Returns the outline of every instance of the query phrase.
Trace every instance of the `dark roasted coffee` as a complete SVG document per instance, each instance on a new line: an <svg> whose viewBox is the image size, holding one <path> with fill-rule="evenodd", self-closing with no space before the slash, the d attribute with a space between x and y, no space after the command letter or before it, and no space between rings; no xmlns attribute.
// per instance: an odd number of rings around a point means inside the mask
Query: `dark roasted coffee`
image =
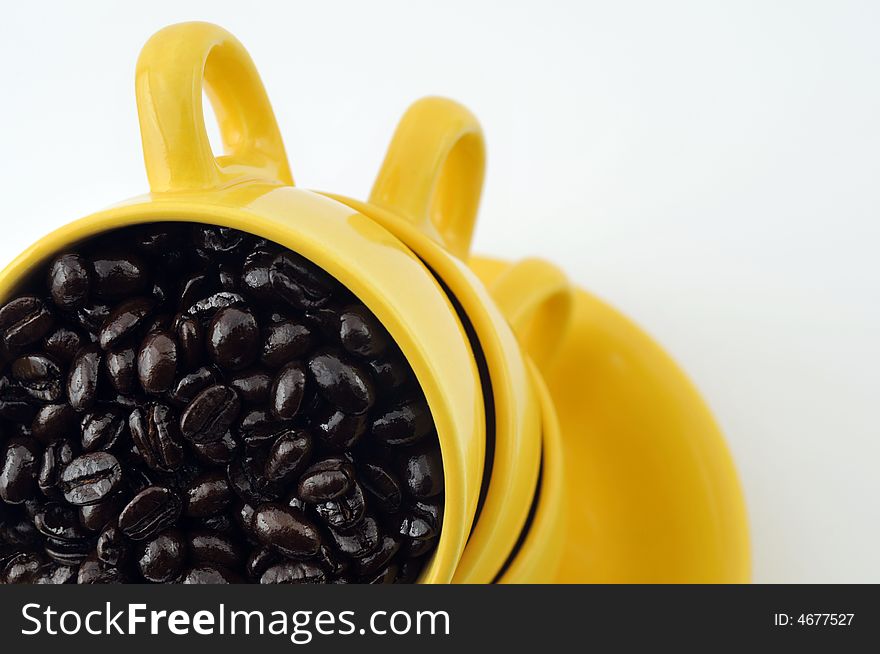
<svg viewBox="0 0 880 654"><path fill-rule="evenodd" d="M0 309L0 583L374 583L413 582L437 544L442 520L444 479L437 435L426 401L406 360L378 319L334 278L304 258L273 243L229 228L181 223L155 223L108 232L57 256Z"/></svg>

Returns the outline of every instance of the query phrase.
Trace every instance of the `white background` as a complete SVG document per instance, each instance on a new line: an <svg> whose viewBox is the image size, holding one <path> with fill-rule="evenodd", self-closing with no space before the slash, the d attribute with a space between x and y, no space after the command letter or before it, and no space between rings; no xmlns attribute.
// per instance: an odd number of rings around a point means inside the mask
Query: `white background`
<svg viewBox="0 0 880 654"><path fill-rule="evenodd" d="M277 113L298 185L365 198L396 121L409 102L425 94L445 94L467 103L486 126L490 159L476 249L510 257L542 255L564 266L573 277L638 320L672 352L702 389L728 436L744 483L750 512L757 582L880 581L880 262L880 9L872 2L435 2L149 2L5 3L0 24L0 182L3 194L1 262L55 226L146 189L133 96L133 68L140 46L155 29L179 20L202 19L223 24L244 42L257 62Z"/></svg>

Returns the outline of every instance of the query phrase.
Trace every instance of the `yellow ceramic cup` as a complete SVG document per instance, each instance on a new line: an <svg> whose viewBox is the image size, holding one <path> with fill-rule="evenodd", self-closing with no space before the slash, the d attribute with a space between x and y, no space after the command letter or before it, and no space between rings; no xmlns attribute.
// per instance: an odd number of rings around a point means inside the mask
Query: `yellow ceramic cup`
<svg viewBox="0 0 880 654"><path fill-rule="evenodd" d="M485 412L481 382L469 339L446 293L422 261L389 232L370 218L332 199L293 187L285 153L268 99L251 60L239 42L223 29L203 22L171 26L157 33L144 47L137 68L136 88L146 166L152 193L70 223L33 244L0 273L0 297L7 299L25 278L55 254L101 232L140 223L160 221L195 221L231 227L264 237L296 251L325 269L355 293L383 323L408 359L425 394L435 422L441 446L446 486L444 519L438 548L420 581L448 583L452 579L470 533L482 482L485 442ZM212 100L228 155L213 157L202 113L202 88Z"/></svg>

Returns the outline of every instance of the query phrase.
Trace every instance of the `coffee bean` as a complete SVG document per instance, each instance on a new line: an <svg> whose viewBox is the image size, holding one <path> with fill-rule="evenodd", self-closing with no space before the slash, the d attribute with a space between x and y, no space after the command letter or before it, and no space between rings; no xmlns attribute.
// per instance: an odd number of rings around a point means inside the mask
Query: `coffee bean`
<svg viewBox="0 0 880 654"><path fill-rule="evenodd" d="M128 420L129 429L133 440L144 463L151 469L162 472L172 472L180 468L184 462L185 454L176 416L168 406L160 403L150 404L146 411L139 409L132 411Z"/></svg>
<svg viewBox="0 0 880 654"><path fill-rule="evenodd" d="M298 494L305 501L309 503L320 503L335 499L342 496L350 490L354 484L354 471L350 463L339 457L334 457L317 462L308 468L299 479Z"/></svg>
<svg viewBox="0 0 880 654"><path fill-rule="evenodd" d="M29 584L34 583L45 563L36 552L21 552L11 557L5 564L0 572L0 583L5 584Z"/></svg>
<svg viewBox="0 0 880 654"><path fill-rule="evenodd" d="M182 315L175 321L175 330L180 352L180 363L183 370L191 370L199 366L203 360L204 340L204 334L201 324L190 316Z"/></svg>
<svg viewBox="0 0 880 654"><path fill-rule="evenodd" d="M225 474L221 471L212 471L203 474L192 481L185 490L185 498L186 502L184 514L190 517L206 517L218 514L226 510L235 498Z"/></svg>
<svg viewBox="0 0 880 654"><path fill-rule="evenodd" d="M112 309L110 305L99 302L92 302L80 308L76 312L76 320L80 327L86 331L92 341L96 341L102 327L109 317Z"/></svg>
<svg viewBox="0 0 880 654"><path fill-rule="evenodd" d="M299 362L292 362L285 365L278 373L273 382L270 395L272 402L272 414L280 420L291 420L296 416L299 410L305 393L306 383L306 373L304 367Z"/></svg>
<svg viewBox="0 0 880 654"><path fill-rule="evenodd" d="M138 546L138 555L137 562L139 571L145 580L155 583L163 583L169 581L178 575L185 559L186 547L182 534L176 530L169 529L142 543Z"/></svg>
<svg viewBox="0 0 880 654"><path fill-rule="evenodd" d="M149 280L145 262L141 257L135 254L120 254L95 257L91 262L93 271L92 280L93 291L97 297L113 300L121 299L135 295L147 289Z"/></svg>
<svg viewBox="0 0 880 654"><path fill-rule="evenodd" d="M232 228L218 226L196 225L193 229L193 241L196 247L209 252L227 254L233 252L244 244L245 234Z"/></svg>
<svg viewBox="0 0 880 654"><path fill-rule="evenodd" d="M59 488L62 472L75 457L75 452L74 448L69 440L56 440L45 447L38 476L38 485L41 492L48 498L56 498L60 493Z"/></svg>
<svg viewBox="0 0 880 654"><path fill-rule="evenodd" d="M65 498L69 503L78 506L93 504L100 502L120 488L122 481L122 469L116 457L106 452L92 452L79 456L63 469L61 480L61 488Z"/></svg>
<svg viewBox="0 0 880 654"><path fill-rule="evenodd" d="M305 514L289 507L275 503L266 503L257 507L254 516L254 531L261 543L272 548L286 556L297 558L305 558L316 555L322 543L321 536L315 525L307 518Z"/></svg>
<svg viewBox="0 0 880 654"><path fill-rule="evenodd" d="M404 463L402 477L410 494L419 499L434 497L443 491L444 485L444 475L439 447L432 446L412 454L406 458Z"/></svg>
<svg viewBox="0 0 880 654"><path fill-rule="evenodd" d="M54 360L46 356L40 355L26 355L13 360L11 371L13 376L20 386L30 397L45 402L57 402L62 396L64 391L62 381L62 370Z"/></svg>
<svg viewBox="0 0 880 654"><path fill-rule="evenodd" d="M331 351L314 355L308 362L309 370L317 385L319 391L325 399L345 413L358 414L368 411L375 401L375 390L368 372L359 365L347 362Z"/></svg>
<svg viewBox="0 0 880 654"><path fill-rule="evenodd" d="M376 417L371 426L371 433L373 437L383 444L393 446L413 444L428 435L433 429L433 421L426 403L422 400L414 400L390 409Z"/></svg>
<svg viewBox="0 0 880 654"><path fill-rule="evenodd" d="M292 360L303 356L313 347L314 340L311 330L306 325L289 320L285 320L280 322L271 324L264 329L260 359L262 363L272 368L277 368Z"/></svg>
<svg viewBox="0 0 880 654"><path fill-rule="evenodd" d="M258 251L248 254L243 264L241 282L246 292L257 300L270 301L275 297L269 275L271 263L276 253L263 250Z"/></svg>
<svg viewBox="0 0 880 654"><path fill-rule="evenodd" d="M245 567L246 574L251 580L258 581L265 571L270 567L282 561L282 556L270 548L266 547L261 547L252 550L246 562Z"/></svg>
<svg viewBox="0 0 880 654"><path fill-rule="evenodd" d="M223 368L230 370L241 370L254 362L259 354L259 328L253 314L248 310L236 307L229 307L219 310L211 321L208 329L207 344L208 351L213 361Z"/></svg>
<svg viewBox="0 0 880 654"><path fill-rule="evenodd" d="M110 450L116 447L126 435L126 421L116 408L94 410L84 414L81 421L81 445L83 450L87 452L102 450Z"/></svg>
<svg viewBox="0 0 880 654"><path fill-rule="evenodd" d="M153 299L144 297L136 297L127 300L116 306L110 313L99 334L99 342L102 349L108 350L116 346L135 334L144 324L153 311L155 303Z"/></svg>
<svg viewBox="0 0 880 654"><path fill-rule="evenodd" d="M127 576L116 566L109 565L99 560L96 553L92 553L84 560L79 565L77 576L77 584L117 584L126 583L128 580Z"/></svg>
<svg viewBox="0 0 880 654"><path fill-rule="evenodd" d="M361 305L354 305L346 308L340 317L340 341L344 349L351 354L366 357L374 358L381 355L389 345L390 340L386 331L372 313Z"/></svg>
<svg viewBox="0 0 880 654"><path fill-rule="evenodd" d="M36 412L31 399L25 391L14 382L4 376L0 378L0 417L20 425L24 425L30 422L34 417Z"/></svg>
<svg viewBox="0 0 880 654"><path fill-rule="evenodd" d="M60 327L46 336L42 342L44 351L55 360L65 364L69 363L83 344L83 342L79 334L72 330L64 327Z"/></svg>
<svg viewBox="0 0 880 654"><path fill-rule="evenodd" d="M97 398L99 375L102 356L97 345L89 345L80 349L73 360L67 379L67 394L70 405L77 411L85 411L92 407Z"/></svg>
<svg viewBox="0 0 880 654"><path fill-rule="evenodd" d="M380 544L380 534L378 524L375 519L367 515L363 520L349 530L345 531L336 530L331 528L329 531L336 547L343 555L354 558L362 558L374 550Z"/></svg>
<svg viewBox="0 0 880 654"><path fill-rule="evenodd" d="M180 424L183 435L189 440L194 443L202 444L214 442L222 438L239 414L240 408L240 403L236 393L231 387L220 385L214 385L203 390L191 401L181 416Z"/></svg>
<svg viewBox="0 0 880 654"><path fill-rule="evenodd" d="M361 578L368 577L376 574L387 565L398 552L400 548L400 544L398 540L386 535L381 538L378 547L368 554L354 561L354 570Z"/></svg>
<svg viewBox="0 0 880 654"><path fill-rule="evenodd" d="M180 583L185 584L230 584L241 583L240 577L228 570L215 566L207 564L202 564L188 569L182 575L180 579Z"/></svg>
<svg viewBox="0 0 880 654"><path fill-rule="evenodd" d="M407 543L409 555L413 557L421 556L432 549L439 534L442 520L442 508L440 504L433 504L417 502L410 512L399 516L396 531Z"/></svg>
<svg viewBox="0 0 880 654"><path fill-rule="evenodd" d="M181 500L168 488L161 486L150 486L138 493L123 509L119 516L118 525L125 535L135 541L145 541L175 523L181 512L182 508Z"/></svg>
<svg viewBox="0 0 880 654"><path fill-rule="evenodd" d="M272 446L265 463L265 475L271 481L280 485L285 485L298 476L308 463L312 450L312 440L309 434L302 430L286 430L279 435Z"/></svg>
<svg viewBox="0 0 880 654"><path fill-rule="evenodd" d="M0 468L0 499L9 504L21 504L35 497L39 491L37 483L42 452L38 444L33 438L21 437L13 437L7 441L3 450L2 468Z"/></svg>
<svg viewBox="0 0 880 654"><path fill-rule="evenodd" d="M0 334L2 334L2 342L8 352L14 352L21 348L36 342L45 336L54 323L54 319L42 300L32 295L25 295L17 298L5 304L0 310Z"/></svg>
<svg viewBox="0 0 880 654"><path fill-rule="evenodd" d="M112 385L117 392L122 394L126 394L130 393L134 390L137 379L136 356L135 351L133 347L124 347L116 349L112 349L105 354L105 365L108 377Z"/></svg>
<svg viewBox="0 0 880 654"><path fill-rule="evenodd" d="M88 505L79 507L79 518L80 522L85 529L94 532L102 531L108 524L116 522L119 512L126 502L124 497L121 491L95 504Z"/></svg>
<svg viewBox="0 0 880 654"><path fill-rule="evenodd" d="M220 440L210 443L198 444L200 443L191 443L190 445L200 459L208 464L221 465L227 464L234 460L239 450L239 444L229 430Z"/></svg>
<svg viewBox="0 0 880 654"><path fill-rule="evenodd" d="M350 449L357 444L367 429L367 415L348 415L332 407L319 413L313 423L313 427L318 438L323 446L332 451L341 451Z"/></svg>
<svg viewBox="0 0 880 654"><path fill-rule="evenodd" d="M273 289L279 297L297 309L304 310L322 306L329 301L335 289L338 285L334 279L325 272L301 256L291 252L284 252L279 254L274 258L270 267L269 277Z"/></svg>
<svg viewBox="0 0 880 654"><path fill-rule="evenodd" d="M145 392L151 394L159 394L165 392L172 386L177 369L177 348L175 340L170 333L163 331L149 333L142 342L137 354L137 370L140 383Z"/></svg>
<svg viewBox="0 0 880 654"><path fill-rule="evenodd" d="M349 529L357 524L363 517L365 513L365 500L360 484L354 483L351 488L346 494L331 500L313 505L313 510L326 525L341 530Z"/></svg>
<svg viewBox="0 0 880 654"><path fill-rule="evenodd" d="M268 402L273 379L267 372L258 368L254 368L239 372L230 378L230 385L234 388L243 403L259 405Z"/></svg>
<svg viewBox="0 0 880 654"><path fill-rule="evenodd" d="M203 390L223 380L217 369L213 367L201 367L179 378L169 392L169 398L174 405L181 408L191 403L194 398Z"/></svg>
<svg viewBox="0 0 880 654"><path fill-rule="evenodd" d="M43 405L39 408L31 424L32 435L39 441L44 444L68 437L76 432L77 416L69 404L65 403Z"/></svg>
<svg viewBox="0 0 880 654"><path fill-rule="evenodd" d="M102 531L98 538L96 548L96 553L99 560L107 565L116 566L121 565L127 561L131 554L131 548L123 533L116 526L109 526Z"/></svg>
<svg viewBox="0 0 880 654"><path fill-rule="evenodd" d="M320 584L326 582L326 575L320 567L304 561L287 561L270 566L260 577L260 584Z"/></svg>
<svg viewBox="0 0 880 654"><path fill-rule="evenodd" d="M385 513L395 513L399 511L403 502L403 490L399 479L384 466L375 462L365 462L358 467L358 476L364 489L372 496L372 504Z"/></svg>
<svg viewBox="0 0 880 654"><path fill-rule="evenodd" d="M240 566L244 558L242 548L232 538L217 532L197 530L190 530L187 535L187 549L192 559L200 563L208 563L230 569L234 569Z"/></svg>
<svg viewBox="0 0 880 654"><path fill-rule="evenodd" d="M226 291L221 291L196 301L190 306L187 313L200 320L206 320L212 318L221 310L232 307L240 307L245 304L245 300L240 294Z"/></svg>
<svg viewBox="0 0 880 654"><path fill-rule="evenodd" d="M58 585L76 583L77 567L58 564L47 564L42 567L38 575L33 579L32 583L40 585Z"/></svg>
<svg viewBox="0 0 880 654"><path fill-rule="evenodd" d="M238 423L238 431L245 443L250 446L255 447L273 440L278 431L284 427L284 423L276 420L268 411L261 409L253 409L243 414Z"/></svg>

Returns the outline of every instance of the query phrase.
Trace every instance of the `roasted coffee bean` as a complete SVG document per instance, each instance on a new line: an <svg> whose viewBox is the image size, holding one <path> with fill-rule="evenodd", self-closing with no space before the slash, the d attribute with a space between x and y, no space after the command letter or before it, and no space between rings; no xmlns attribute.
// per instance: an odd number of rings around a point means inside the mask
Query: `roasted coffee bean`
<svg viewBox="0 0 880 654"><path fill-rule="evenodd" d="M100 532L108 525L115 522L122 507L126 504L125 497L120 491L98 503L79 507L79 520L83 527L93 532Z"/></svg>
<svg viewBox="0 0 880 654"><path fill-rule="evenodd" d="M272 402L272 414L280 420L291 420L296 416L299 410L305 393L306 383L306 373L304 367L298 362L292 362L285 365L278 373L273 382L270 395Z"/></svg>
<svg viewBox="0 0 880 654"><path fill-rule="evenodd" d="M403 490L399 479L384 466L375 462L365 462L358 467L358 477L363 487L371 496L371 506L375 506L384 513L395 513L399 511L403 502Z"/></svg>
<svg viewBox="0 0 880 654"><path fill-rule="evenodd" d="M241 583L240 577L230 571L217 566L206 564L203 564L190 568L183 573L180 579L180 583L185 584L230 584Z"/></svg>
<svg viewBox="0 0 880 654"><path fill-rule="evenodd" d="M193 229L193 240L196 247L209 252L227 254L233 252L244 244L245 234L232 228L218 226L196 225Z"/></svg>
<svg viewBox="0 0 880 654"><path fill-rule="evenodd" d="M37 576L33 579L32 583L40 585L59 585L76 583L77 569L75 566L70 566L53 563L44 565Z"/></svg>
<svg viewBox="0 0 880 654"><path fill-rule="evenodd" d="M182 315L176 319L174 327L179 348L179 359L183 370L191 370L199 366L203 360L204 340L204 333L201 324L190 316Z"/></svg>
<svg viewBox="0 0 880 654"><path fill-rule="evenodd" d="M223 465L227 464L234 460L239 450L239 444L233 436L228 430L220 440L210 443L201 444L191 443L191 447L202 461L208 464Z"/></svg>
<svg viewBox="0 0 880 654"><path fill-rule="evenodd" d="M222 380L221 376L214 367L201 367L190 373L185 375L178 379L169 393L169 398L174 405L178 407L184 407L192 402L193 399L203 390L208 387L216 384Z"/></svg>
<svg viewBox="0 0 880 654"><path fill-rule="evenodd" d="M410 445L425 437L433 430L433 421L426 403L422 400L414 400L390 409L375 418L371 426L371 435L379 442L390 446Z"/></svg>
<svg viewBox="0 0 880 654"><path fill-rule="evenodd" d="M267 372L258 368L254 368L234 374L230 379L230 384L237 393L242 402L249 404L256 405L267 403L269 400L273 379Z"/></svg>
<svg viewBox="0 0 880 654"><path fill-rule="evenodd" d="M325 352L313 356L308 363L309 370L322 396L345 413L358 414L368 411L375 401L375 390L368 372L359 365L347 362L332 352Z"/></svg>
<svg viewBox="0 0 880 654"><path fill-rule="evenodd" d="M421 499L434 497L443 491L444 485L444 475L439 447L433 445L419 452L413 453L404 460L402 476L407 489L412 496Z"/></svg>
<svg viewBox="0 0 880 654"><path fill-rule="evenodd" d="M240 581L275 583L385 583L415 580L439 541L443 502L442 463L430 412L404 356L374 314L320 267L276 244L233 229L183 223L153 223L116 230L79 245L78 255L63 251L14 290L13 300L0 306L0 571L14 557L30 553L12 572L12 581L104 583L236 583Z"/></svg>
<svg viewBox="0 0 880 654"><path fill-rule="evenodd" d="M261 543L272 548L286 556L297 558L307 558L317 554L322 544L322 538L316 526L307 518L305 514L294 509L277 503L265 503L257 507L254 516L254 532Z"/></svg>
<svg viewBox="0 0 880 654"><path fill-rule="evenodd" d="M47 284L54 303L59 307L66 310L72 310L85 303L88 297L90 288L90 275L87 263L79 254L69 253L55 258L50 265Z"/></svg>
<svg viewBox="0 0 880 654"><path fill-rule="evenodd" d="M60 327L45 337L42 343L44 351L55 360L65 364L69 363L83 344L83 342L79 334L72 330L64 327Z"/></svg>
<svg viewBox="0 0 880 654"><path fill-rule="evenodd" d="M192 560L202 563L214 564L229 569L237 569L244 559L242 547L230 537L220 533L210 531L190 530L187 535L187 549Z"/></svg>
<svg viewBox="0 0 880 654"><path fill-rule="evenodd" d="M275 296L269 276L270 268L275 253L264 250L258 250L247 255L242 270L241 283L246 292L255 299L263 301L271 301Z"/></svg>
<svg viewBox="0 0 880 654"><path fill-rule="evenodd" d="M180 573L186 554L186 546L183 535L177 530L169 529L142 543L138 547L137 562L139 571L145 580L155 583L164 583L174 578Z"/></svg>
<svg viewBox="0 0 880 654"><path fill-rule="evenodd" d="M145 541L176 522L182 510L182 503L175 493L166 487L158 486L150 486L138 493L123 509L119 516L118 525L125 535L136 541Z"/></svg>
<svg viewBox="0 0 880 654"><path fill-rule="evenodd" d="M240 402L236 393L231 387L220 385L214 385L203 390L191 401L181 416L180 423L182 433L189 441L199 444L211 443L221 439L238 416L240 409Z"/></svg>
<svg viewBox="0 0 880 654"><path fill-rule="evenodd" d="M105 354L105 365L108 377L113 387L118 393L125 394L131 393L134 389L137 381L137 376L136 355L133 347L124 347L116 349L112 349Z"/></svg>
<svg viewBox="0 0 880 654"><path fill-rule="evenodd" d="M110 317L111 307L107 304L98 302L94 302L80 308L76 312L76 320L81 327L89 334L91 342L97 340L98 335L105 322Z"/></svg>
<svg viewBox="0 0 880 654"><path fill-rule="evenodd" d="M322 409L312 424L314 430L321 444L326 448L332 451L339 451L348 450L355 446L367 430L367 415L349 415L331 407Z"/></svg>
<svg viewBox="0 0 880 654"><path fill-rule="evenodd" d="M26 295L15 299L5 304L0 310L0 334L2 334L2 343L7 351L14 352L21 348L36 342L45 336L54 323L54 318L41 299L31 295Z"/></svg>
<svg viewBox="0 0 880 654"><path fill-rule="evenodd" d="M309 467L300 478L298 488L298 494L305 501L309 503L321 503L341 497L349 491L355 483L353 466L342 457L332 457L318 462Z"/></svg>
<svg viewBox="0 0 880 654"><path fill-rule="evenodd" d="M136 408L130 415L128 423L131 436L144 463L151 469L162 472L172 472L179 469L184 463L185 453L176 417L168 406L160 403L150 404L146 412Z"/></svg>
<svg viewBox="0 0 880 654"><path fill-rule="evenodd" d="M81 445L83 450L87 452L102 450L106 451L115 448L123 439L126 435L126 421L123 415L115 408L97 409L84 414L81 421Z"/></svg>
<svg viewBox="0 0 880 654"><path fill-rule="evenodd" d="M233 492L226 476L222 471L210 471L201 475L192 481L185 489L185 505L184 512L186 516L199 518L215 515L227 510L234 498Z"/></svg>
<svg viewBox="0 0 880 654"><path fill-rule="evenodd" d="M229 307L219 310L209 324L207 339L207 346L209 354L214 362L226 370L241 370L254 362L259 354L259 327L253 314L248 310L236 307Z"/></svg>
<svg viewBox="0 0 880 654"><path fill-rule="evenodd" d="M46 356L40 355L25 355L14 360L11 367L12 375L22 389L32 398L45 402L57 402L63 395L62 370L54 360Z"/></svg>
<svg viewBox="0 0 880 654"><path fill-rule="evenodd" d="M170 389L174 381L177 369L177 348L175 340L169 332L157 331L148 334L142 342L137 354L137 370L140 383L145 392L151 394L160 394Z"/></svg>
<svg viewBox="0 0 880 654"><path fill-rule="evenodd" d="M35 552L21 552L8 559L0 572L0 583L5 584L29 584L34 583L45 563L45 561Z"/></svg>
<svg viewBox="0 0 880 654"><path fill-rule="evenodd" d="M232 307L240 307L244 305L245 301L244 297L237 293L226 291L221 291L195 301L187 311L188 314L200 320L206 320L215 316L221 310Z"/></svg>
<svg viewBox="0 0 880 654"><path fill-rule="evenodd" d="M297 309L304 310L320 307L329 302L334 291L338 286L335 280L325 272L301 256L288 251L278 254L272 261L269 274L271 284L277 295Z"/></svg>
<svg viewBox="0 0 880 654"><path fill-rule="evenodd" d="M15 382L9 380L9 377L0 377L0 417L20 425L28 424L33 418L36 412L31 399Z"/></svg>
<svg viewBox="0 0 880 654"><path fill-rule="evenodd" d="M99 376L102 354L96 345L89 345L80 349L73 361L67 379L67 390L68 402L77 411L85 411L92 407L97 398Z"/></svg>
<svg viewBox="0 0 880 654"><path fill-rule="evenodd" d="M366 357L374 358L381 355L389 345L390 339L387 332L371 312L361 305L355 305L345 308L340 317L340 341L344 349L351 354Z"/></svg>
<svg viewBox="0 0 880 654"><path fill-rule="evenodd" d="M260 577L260 584L320 584L326 582L326 575L321 568L311 563L303 561L286 561L271 566Z"/></svg>
<svg viewBox="0 0 880 654"><path fill-rule="evenodd" d="M375 519L370 516L366 516L363 520L349 530L343 531L336 530L331 528L329 531L336 547L341 554L354 558L362 558L378 547L380 540L380 534L378 524Z"/></svg>
<svg viewBox="0 0 880 654"><path fill-rule="evenodd" d="M324 523L331 527L341 530L349 529L355 525L363 518L365 511L365 502L363 493L359 484L354 483L351 489L343 496L313 506L314 511Z"/></svg>
<svg viewBox="0 0 880 654"><path fill-rule="evenodd" d="M145 263L141 257L135 254L119 254L97 257L92 259L92 289L97 297L112 300L118 300L135 295L149 288L149 278Z"/></svg>
<svg viewBox="0 0 880 654"><path fill-rule="evenodd" d="M44 444L75 435L77 428L77 416L68 403L46 404L39 408L31 424L31 432L34 438Z"/></svg>
<svg viewBox="0 0 880 654"><path fill-rule="evenodd" d="M265 463L265 476L271 481L280 485L285 485L297 477L309 462L312 451L312 438L305 430L285 430L280 434L271 447Z"/></svg>
<svg viewBox="0 0 880 654"><path fill-rule="evenodd" d="M155 305L154 299L143 297L136 297L127 300L116 306L111 312L99 334L99 343L102 349L108 350L116 346L132 336L144 325L146 320L150 317Z"/></svg>
<svg viewBox="0 0 880 654"><path fill-rule="evenodd" d="M102 531L97 540L96 551L98 559L107 565L118 566L126 562L130 556L131 552L130 546L123 533L115 526L109 526Z"/></svg>
<svg viewBox="0 0 880 654"><path fill-rule="evenodd" d="M69 503L78 506L96 504L111 495L121 487L122 481L122 468L115 456L105 452L91 452L80 456L73 460L64 470L61 477L61 488L65 498Z"/></svg>
<svg viewBox="0 0 880 654"><path fill-rule="evenodd" d="M9 504L21 504L35 497L39 491L37 483L42 452L38 444L33 438L21 437L14 437L7 440L3 452L2 468L0 468L0 499Z"/></svg>
<svg viewBox="0 0 880 654"><path fill-rule="evenodd" d="M77 576L77 584L117 584L126 583L128 580L126 576L118 567L106 564L99 560L96 553L91 553L79 566Z"/></svg>
<svg viewBox="0 0 880 654"><path fill-rule="evenodd" d="M273 368L277 368L290 361L304 356L314 345L314 339L310 329L307 325L288 320L274 323L264 329L260 359L263 364Z"/></svg>
<svg viewBox="0 0 880 654"><path fill-rule="evenodd" d="M42 493L48 498L56 498L60 493L59 487L62 472L65 468L75 457L75 452L74 448L69 440L57 440L47 445L43 453L42 461L38 477L38 485Z"/></svg>

